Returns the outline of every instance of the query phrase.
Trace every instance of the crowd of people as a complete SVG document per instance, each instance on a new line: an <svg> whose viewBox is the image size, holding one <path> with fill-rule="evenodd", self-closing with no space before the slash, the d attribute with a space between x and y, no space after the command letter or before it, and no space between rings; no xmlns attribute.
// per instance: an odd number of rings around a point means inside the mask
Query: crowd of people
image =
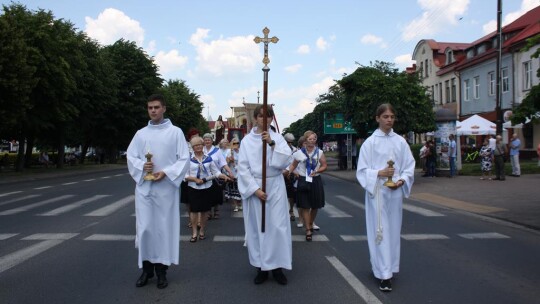
<svg viewBox="0 0 540 304"><path fill-rule="evenodd" d="M245 239L250 264L256 269L254 284L263 284L271 275L278 284L285 285L289 282L283 270L292 270L292 238L291 223L296 220L294 206L297 207L299 226L304 228L306 242L311 242L317 228L315 221L318 211L325 206L325 193L321 175L328 167L324 151L319 148L317 133L307 130L298 141L298 146L294 145L295 137L291 134L281 135L270 128L274 114L271 107L257 106L254 112L255 125L242 139L234 138L230 144L224 138L215 147L211 133L200 136L198 130L190 130L185 141L183 131L163 116L167 107L162 95L153 95L148 98L147 109L151 121L136 133L127 150L128 170L135 182L136 238L135 244L138 249L138 266L143 270L136 283L137 288L144 286L157 274L157 287L161 289L168 286L166 274L170 264L179 264L180 201L186 204L189 212L192 244L206 239L208 234L208 219L217 219L220 204L229 199L234 212L243 212ZM357 173L358 182L366 189L366 221L368 242L373 274L380 282L381 291L392 291L391 277L399 271L402 200L409 195L414 179L414 159L407 142L392 130L396 112L390 104L382 104L374 117L380 126L360 149ZM388 184L384 182L392 178L397 182Z"/></svg>

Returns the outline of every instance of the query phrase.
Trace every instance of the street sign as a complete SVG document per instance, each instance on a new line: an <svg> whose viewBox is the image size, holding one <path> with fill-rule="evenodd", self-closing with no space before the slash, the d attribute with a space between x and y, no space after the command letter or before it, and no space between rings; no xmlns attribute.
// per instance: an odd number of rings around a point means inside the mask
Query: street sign
<svg viewBox="0 0 540 304"><path fill-rule="evenodd" d="M344 116L342 113L335 114L331 115L331 114L324 113L324 134L357 134L356 130L352 127L350 121L345 121Z"/></svg>

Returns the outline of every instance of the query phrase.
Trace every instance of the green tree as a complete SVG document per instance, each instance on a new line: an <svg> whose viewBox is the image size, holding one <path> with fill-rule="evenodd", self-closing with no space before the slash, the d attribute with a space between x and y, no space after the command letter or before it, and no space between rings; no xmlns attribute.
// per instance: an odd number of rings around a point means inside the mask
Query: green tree
<svg viewBox="0 0 540 304"><path fill-rule="evenodd" d="M161 90L167 102L167 107L166 116L169 117L174 124L182 129L185 134L193 127L198 129L201 133L209 132L208 123L201 114L203 110L204 106L200 100L198 95L189 88L184 81L178 80L168 80Z"/></svg>
<svg viewBox="0 0 540 304"><path fill-rule="evenodd" d="M536 84L538 85L533 86L527 95L519 105L514 109L513 114L511 119L513 124L525 123L527 118L532 118L533 123L540 121L539 113L540 111L540 84ZM540 34L538 34L528 39L527 40L527 44L522 51L526 51L534 47L538 48L531 56L531 58L540 58L540 47L538 47L540 44ZM537 71L537 77L540 78L540 67Z"/></svg>
<svg viewBox="0 0 540 304"><path fill-rule="evenodd" d="M116 162L119 149L126 149L136 131L147 124L148 118L146 104L148 96L158 91L162 85L163 80L158 73L158 68L150 56L134 42L121 39L103 49L103 54L112 67L114 76L117 80L116 99L113 104L108 105L109 108L98 117L96 117L96 121L100 126L95 135L95 144L102 152L108 156L110 162Z"/></svg>
<svg viewBox="0 0 540 304"><path fill-rule="evenodd" d="M393 129L398 133L403 134L410 131L421 133L432 131L436 129L435 118L430 99L416 74L411 75L404 72L400 72L390 63L377 61L369 67L361 66L353 74L343 77L337 84L342 88L344 97L344 107L347 111L345 115L351 119L353 128L357 130L361 137L366 137L369 130L374 130L377 126L374 117L376 109L381 103L389 103L393 105L397 113L397 119Z"/></svg>

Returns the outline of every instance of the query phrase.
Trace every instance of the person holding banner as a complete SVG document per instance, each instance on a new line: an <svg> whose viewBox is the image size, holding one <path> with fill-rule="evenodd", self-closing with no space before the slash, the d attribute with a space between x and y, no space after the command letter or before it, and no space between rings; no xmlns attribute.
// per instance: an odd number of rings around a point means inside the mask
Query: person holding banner
<svg viewBox="0 0 540 304"><path fill-rule="evenodd" d="M291 151L283 137L269 128L263 129L264 113L266 114L269 127L274 116L272 108L268 106L264 110L262 104L256 107L253 115L256 121L256 125L243 139L239 150L237 172L238 187L243 203L243 212L246 243L248 251L250 264L258 269L257 274L254 280L254 284L260 284L266 281L271 270L275 280L282 285L287 285L287 279L281 269L292 270L292 246L288 199L282 172L290 163ZM262 162L263 145L267 147L266 160L266 174L263 178ZM261 204L265 204L264 219ZM266 193L262 190L265 181Z"/></svg>

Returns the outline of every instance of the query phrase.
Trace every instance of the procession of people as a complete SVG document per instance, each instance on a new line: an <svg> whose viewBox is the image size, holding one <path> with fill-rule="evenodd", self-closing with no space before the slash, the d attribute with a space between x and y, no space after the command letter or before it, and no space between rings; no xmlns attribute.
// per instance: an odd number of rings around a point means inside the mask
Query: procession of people
<svg viewBox="0 0 540 304"><path fill-rule="evenodd" d="M281 285L289 284L284 270L292 271L293 255L291 222L297 220L293 207L297 207L299 226L305 228L305 242L311 242L315 231L319 229L314 222L318 212L325 204L324 186L321 175L327 168L325 153L319 147L317 133L307 129L294 147L294 136L289 133L282 136L271 127L274 114L270 106L258 105L253 112L254 127L241 139L233 138L230 143L224 138L220 139L217 147L212 134L208 133L200 137L197 129L191 129L185 139L182 130L165 117L166 103L162 95L153 95L148 98L147 109L150 120L147 126L136 133L127 151L128 170L135 182L136 232L135 244L139 251L138 266L143 270L136 283L137 288L144 286L157 274L157 287L161 289L168 286L166 272L172 264L179 264L179 251L180 225L180 200L188 207L192 243L206 239L208 234L208 219L219 219L219 205L229 201L235 212L243 212L245 242L249 263L257 270L253 282L258 285L263 283L271 276ZM373 274L381 282L379 288L383 291L392 291L391 277L399 271L402 200L409 195L414 181L415 162L407 142L392 129L397 114L390 104L382 104L374 117L380 126L363 144L358 157L357 176L360 185L366 189L366 217L369 249ZM391 177L397 182L388 185L384 182Z"/></svg>

